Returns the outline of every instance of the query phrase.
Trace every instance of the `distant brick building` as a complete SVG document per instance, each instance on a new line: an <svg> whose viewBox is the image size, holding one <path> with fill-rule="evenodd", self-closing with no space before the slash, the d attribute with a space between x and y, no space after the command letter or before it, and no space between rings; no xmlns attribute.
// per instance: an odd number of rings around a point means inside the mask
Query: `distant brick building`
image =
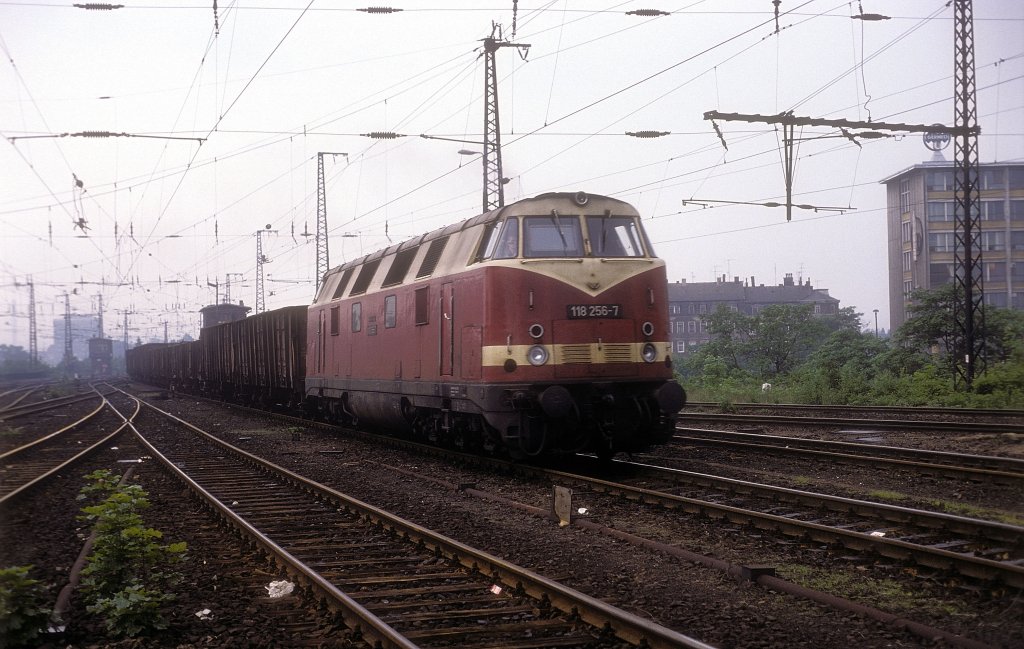
<svg viewBox="0 0 1024 649"><path fill-rule="evenodd" d="M742 281L737 276L729 283L724 276L715 282L691 283L685 282L669 283L670 324L673 352L677 355L687 355L712 339L708 330L707 317L715 312L720 306L749 315L755 315L767 306L776 304L813 305L815 315L836 315L839 310L839 300L830 296L827 289L814 289L809 279L805 282L796 282L791 273L787 273L782 284L775 286L756 285L753 277Z"/></svg>

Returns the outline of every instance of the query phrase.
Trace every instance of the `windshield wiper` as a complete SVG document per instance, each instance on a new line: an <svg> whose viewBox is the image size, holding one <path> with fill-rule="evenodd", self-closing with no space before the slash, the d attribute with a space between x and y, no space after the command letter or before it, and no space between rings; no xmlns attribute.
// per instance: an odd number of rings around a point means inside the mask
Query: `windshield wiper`
<svg viewBox="0 0 1024 649"><path fill-rule="evenodd" d="M563 246L563 252L567 252L568 246L566 239L562 231L560 224L559 217L556 210L552 208L552 220L561 239Z"/></svg>

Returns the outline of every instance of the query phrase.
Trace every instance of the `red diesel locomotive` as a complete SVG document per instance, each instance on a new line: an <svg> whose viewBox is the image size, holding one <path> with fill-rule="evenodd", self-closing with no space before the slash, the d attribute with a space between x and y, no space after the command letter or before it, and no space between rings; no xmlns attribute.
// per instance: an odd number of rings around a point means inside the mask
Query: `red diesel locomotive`
<svg viewBox="0 0 1024 649"><path fill-rule="evenodd" d="M523 200L349 262L328 272L312 306L288 307L203 329L197 342L143 345L128 352L128 374L138 380L178 390L267 407L300 408L318 418L405 434L430 442L521 457L587 450L604 456L663 443L672 435L676 414L685 404L685 392L672 378L668 324L667 283L664 262L655 257L635 209L624 201L579 193L554 193Z"/></svg>
<svg viewBox="0 0 1024 649"><path fill-rule="evenodd" d="M672 433L676 414L685 404L685 392L672 378L665 262L655 257L635 207L613 198L575 193L552 193L520 201L374 253L329 271L308 313L305 405L330 420L399 430L431 442L523 456L590 450L604 456L665 442Z"/></svg>

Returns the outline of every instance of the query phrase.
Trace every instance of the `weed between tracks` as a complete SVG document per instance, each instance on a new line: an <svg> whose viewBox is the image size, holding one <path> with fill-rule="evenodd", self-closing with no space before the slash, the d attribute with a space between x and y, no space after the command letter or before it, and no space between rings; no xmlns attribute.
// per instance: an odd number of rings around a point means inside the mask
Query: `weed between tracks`
<svg viewBox="0 0 1024 649"><path fill-rule="evenodd" d="M928 499L923 503L938 511L960 516L990 520L1017 526L1024 525L1024 517L1016 513L990 509L953 501L937 499ZM914 501L911 497L897 492L882 490L873 490L868 493L869 497L878 501L896 503Z"/></svg>
<svg viewBox="0 0 1024 649"><path fill-rule="evenodd" d="M777 568L778 576L808 588L828 593L883 610L891 612L907 612L926 613L939 616L952 616L969 614L962 606L952 602L938 600L925 592L913 590L895 580L874 578L854 572L821 569L799 564L780 564Z"/></svg>

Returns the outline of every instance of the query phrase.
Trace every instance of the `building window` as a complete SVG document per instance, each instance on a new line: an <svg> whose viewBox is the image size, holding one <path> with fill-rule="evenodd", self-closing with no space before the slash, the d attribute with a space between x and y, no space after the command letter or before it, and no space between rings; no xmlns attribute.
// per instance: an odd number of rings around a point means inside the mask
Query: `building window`
<svg viewBox="0 0 1024 649"><path fill-rule="evenodd" d="M1008 167L1008 179L1009 189L1024 189L1024 166Z"/></svg>
<svg viewBox="0 0 1024 649"><path fill-rule="evenodd" d="M330 335L339 335L340 331L340 306L330 307Z"/></svg>
<svg viewBox="0 0 1024 649"><path fill-rule="evenodd" d="M952 232L934 232L928 234L929 251L935 253L950 252L954 252L955 248L955 234Z"/></svg>
<svg viewBox="0 0 1024 649"><path fill-rule="evenodd" d="M695 312L695 304L693 303L689 303L688 306L688 313L690 314L694 314Z"/></svg>
<svg viewBox="0 0 1024 649"><path fill-rule="evenodd" d="M903 281L903 292L904 296L909 296L913 289L913 283L911 280Z"/></svg>
<svg viewBox="0 0 1024 649"><path fill-rule="evenodd" d="M936 171L926 173L926 186L929 191L953 191L953 171Z"/></svg>
<svg viewBox="0 0 1024 649"><path fill-rule="evenodd" d="M984 277L985 281L998 282L1006 282L1006 262L988 262L984 264L985 270Z"/></svg>
<svg viewBox="0 0 1024 649"><path fill-rule="evenodd" d="M902 215L910 212L910 178L905 178L900 181L899 190L899 208Z"/></svg>
<svg viewBox="0 0 1024 649"><path fill-rule="evenodd" d="M1011 199L1009 209L1010 219L1017 221L1024 220L1024 200L1015 200Z"/></svg>
<svg viewBox="0 0 1024 649"><path fill-rule="evenodd" d="M1019 251L1024 250L1024 231L1011 231L1011 250L1015 251Z"/></svg>
<svg viewBox="0 0 1024 649"><path fill-rule="evenodd" d="M953 201L927 201L927 217L929 222L950 222L954 220L954 205Z"/></svg>
<svg viewBox="0 0 1024 649"><path fill-rule="evenodd" d="M981 201L980 208L980 219L988 221L1000 221L1005 220L1004 203L1002 200L988 200L986 201Z"/></svg>
<svg viewBox="0 0 1024 649"><path fill-rule="evenodd" d="M1006 292L989 292L984 294L984 301L987 306L1006 308L1008 303Z"/></svg>
<svg viewBox="0 0 1024 649"><path fill-rule="evenodd" d="M672 305L671 306L671 314L679 314L680 310L680 309L679 305L674 304Z"/></svg>
<svg viewBox="0 0 1024 649"><path fill-rule="evenodd" d="M1003 169L990 169L988 170L982 170L980 178L980 189L984 190L999 189L1004 189L1005 187Z"/></svg>
<svg viewBox="0 0 1024 649"><path fill-rule="evenodd" d="M678 353L685 353L686 349L685 341L675 341L675 351Z"/></svg>
<svg viewBox="0 0 1024 649"><path fill-rule="evenodd" d="M1012 304L1013 308L1018 309L1024 309L1024 292L1014 292L1012 296Z"/></svg>
<svg viewBox="0 0 1024 649"><path fill-rule="evenodd" d="M351 315L351 332L358 332L362 330L361 309L361 302L357 302L352 304Z"/></svg>
<svg viewBox="0 0 1024 649"><path fill-rule="evenodd" d="M1000 251L1005 250L1006 241L1005 240L1005 232L1001 231L990 231L981 233L981 242L982 250L987 251Z"/></svg>
<svg viewBox="0 0 1024 649"><path fill-rule="evenodd" d="M385 311L384 316L385 324L385 328L394 328L397 323L397 295L390 295L385 297Z"/></svg>
<svg viewBox="0 0 1024 649"><path fill-rule="evenodd" d="M933 288L951 283L953 279L953 263L933 263L929 265L929 286Z"/></svg>
<svg viewBox="0 0 1024 649"><path fill-rule="evenodd" d="M912 252L907 251L902 253L903 269L904 272L911 272L913 267L912 256Z"/></svg>
<svg viewBox="0 0 1024 649"><path fill-rule="evenodd" d="M706 333L708 330L708 321L701 319L699 328L701 333Z"/></svg>
<svg viewBox="0 0 1024 649"><path fill-rule="evenodd" d="M696 321L694 320L690 320L687 324L687 329L688 333L696 333L697 329L696 328Z"/></svg>
<svg viewBox="0 0 1024 649"><path fill-rule="evenodd" d="M911 242L912 238L912 225L911 221L904 221L901 225L901 232L902 234L901 239L902 243L907 243Z"/></svg>
<svg viewBox="0 0 1024 649"><path fill-rule="evenodd" d="M1024 281L1024 262L1015 262L1011 264L1011 277L1015 282L1020 281Z"/></svg>
<svg viewBox="0 0 1024 649"><path fill-rule="evenodd" d="M699 305L699 313L702 314L706 314L708 305L706 303L702 303L700 304Z"/></svg>

